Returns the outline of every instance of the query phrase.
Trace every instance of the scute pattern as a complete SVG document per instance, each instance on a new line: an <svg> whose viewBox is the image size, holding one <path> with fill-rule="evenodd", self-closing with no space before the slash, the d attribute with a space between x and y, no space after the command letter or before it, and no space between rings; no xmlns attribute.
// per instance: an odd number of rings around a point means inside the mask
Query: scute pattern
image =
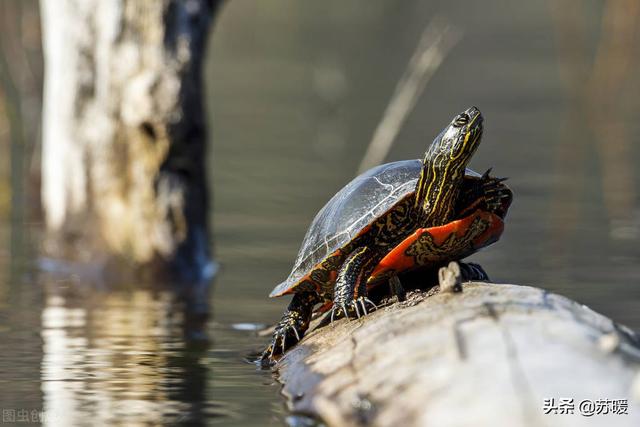
<svg viewBox="0 0 640 427"><path fill-rule="evenodd" d="M413 192L422 166L421 160L416 159L388 163L374 168L358 176L332 197L318 213L312 222L303 241L293 268L288 278L274 289L272 295L279 294L294 285L327 256L344 246L366 226L389 209L406 194Z"/></svg>

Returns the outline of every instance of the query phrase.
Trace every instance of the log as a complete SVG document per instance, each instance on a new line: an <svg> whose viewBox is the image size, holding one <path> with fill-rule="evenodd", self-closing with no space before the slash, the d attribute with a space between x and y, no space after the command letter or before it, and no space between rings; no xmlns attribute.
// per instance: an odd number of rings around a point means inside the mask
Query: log
<svg viewBox="0 0 640 427"><path fill-rule="evenodd" d="M464 284L462 292L412 292L406 301L389 305L357 320L342 320L314 330L280 359L274 369L293 413L320 419L329 426L568 426L582 425L640 426L640 340L634 332L578 303L541 289L525 286L473 282ZM581 415L580 404L587 398L594 404L584 404L583 411L609 408L610 414ZM625 403L616 399L627 399L627 414L612 414ZM561 414L572 406L564 398L573 399L573 414Z"/></svg>
<svg viewBox="0 0 640 427"><path fill-rule="evenodd" d="M208 32L219 2L215 0L107 0L41 0L41 9L45 66L42 163L42 200L47 228L58 243L80 240L76 245L93 262L99 250L125 259L135 265L158 264L173 266L181 278L191 282L209 279L214 271L209 252L208 195L205 162L207 137L203 104L202 66ZM51 250L58 256L65 248Z"/></svg>

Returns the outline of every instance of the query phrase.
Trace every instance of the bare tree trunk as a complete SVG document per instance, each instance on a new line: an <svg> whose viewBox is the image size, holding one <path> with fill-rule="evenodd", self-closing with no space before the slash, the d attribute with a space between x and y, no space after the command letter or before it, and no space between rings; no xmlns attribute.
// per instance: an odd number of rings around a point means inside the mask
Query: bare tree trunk
<svg viewBox="0 0 640 427"><path fill-rule="evenodd" d="M191 281L210 277L213 269L210 261L207 219L207 192L205 162L206 131L202 97L202 62L208 31L218 3L214 0L41 0L45 70L42 172L42 196L47 228L60 237L78 236L86 246L88 240L106 249L108 253L124 256L141 265L155 261L176 267L182 279Z"/></svg>

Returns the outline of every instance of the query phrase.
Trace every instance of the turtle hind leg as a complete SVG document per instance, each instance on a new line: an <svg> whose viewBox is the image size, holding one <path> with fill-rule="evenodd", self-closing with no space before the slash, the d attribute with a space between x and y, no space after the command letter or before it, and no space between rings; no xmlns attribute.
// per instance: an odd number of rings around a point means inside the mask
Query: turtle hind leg
<svg viewBox="0 0 640 427"><path fill-rule="evenodd" d="M282 354L289 348L296 344L304 335L309 326L311 319L314 305L320 300L318 296L314 291L295 293L293 298L281 319L276 326L269 346L263 351L261 359L263 363L273 361L273 357Z"/></svg>
<svg viewBox="0 0 640 427"><path fill-rule="evenodd" d="M396 295L398 302L406 301L406 292L397 274L394 273L388 280L390 289L391 295Z"/></svg>
<svg viewBox="0 0 640 427"><path fill-rule="evenodd" d="M458 262L460 269L460 273L462 281L490 281L489 277L485 270L477 263L466 263L459 261Z"/></svg>
<svg viewBox="0 0 640 427"><path fill-rule="evenodd" d="M331 320L343 316L350 317L352 316L359 317L368 313L367 308L377 308L375 304L367 298L366 283L375 265L375 261L372 250L365 246L356 249L346 258L339 271L334 287L334 301L331 313Z"/></svg>

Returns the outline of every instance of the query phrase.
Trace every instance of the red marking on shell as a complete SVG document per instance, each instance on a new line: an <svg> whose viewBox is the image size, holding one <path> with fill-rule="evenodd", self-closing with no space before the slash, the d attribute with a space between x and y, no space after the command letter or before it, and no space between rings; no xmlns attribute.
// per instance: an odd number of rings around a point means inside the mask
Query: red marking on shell
<svg viewBox="0 0 640 427"><path fill-rule="evenodd" d="M458 237L462 237L466 232L474 221L479 218L489 223L489 227L482 233L472 240L472 251L476 251L498 240L504 229L504 222L499 216L482 210L477 210L472 214L462 219L453 221L442 226L418 229L404 240L385 256L379 263L374 270L368 282L373 283L381 277L391 272L400 272L407 271L416 267L414 257L406 255L406 250L424 234L429 233L432 237L436 245L440 245L444 242L454 233ZM444 258L451 258L451 255Z"/></svg>

